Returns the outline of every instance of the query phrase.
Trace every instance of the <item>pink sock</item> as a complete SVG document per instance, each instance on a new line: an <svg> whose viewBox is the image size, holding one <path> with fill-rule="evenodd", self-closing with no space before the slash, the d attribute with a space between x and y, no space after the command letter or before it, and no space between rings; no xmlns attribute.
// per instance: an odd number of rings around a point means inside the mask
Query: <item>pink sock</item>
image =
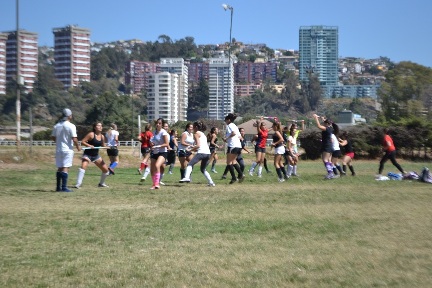
<svg viewBox="0 0 432 288"><path fill-rule="evenodd" d="M154 178L154 180L153 181L155 186L159 186L160 179L160 175L162 174L158 173L155 173Z"/></svg>

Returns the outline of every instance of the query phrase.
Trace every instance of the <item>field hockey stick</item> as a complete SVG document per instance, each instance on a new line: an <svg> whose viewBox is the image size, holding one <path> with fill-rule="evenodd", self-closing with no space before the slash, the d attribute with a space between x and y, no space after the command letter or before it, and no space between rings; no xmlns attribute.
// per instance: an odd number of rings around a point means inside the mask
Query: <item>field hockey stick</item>
<svg viewBox="0 0 432 288"><path fill-rule="evenodd" d="M101 146L99 147L83 147L82 150L97 149L111 149L111 147L105 147L107 146L103 147Z"/></svg>

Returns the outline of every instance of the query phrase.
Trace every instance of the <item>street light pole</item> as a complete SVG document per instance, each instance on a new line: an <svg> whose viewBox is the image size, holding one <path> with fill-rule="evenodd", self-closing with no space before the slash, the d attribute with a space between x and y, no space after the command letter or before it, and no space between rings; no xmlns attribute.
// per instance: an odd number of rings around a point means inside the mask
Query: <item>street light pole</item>
<svg viewBox="0 0 432 288"><path fill-rule="evenodd" d="M16 57L17 57L16 62L16 94L17 92L16 99L16 123L17 129L16 134L17 146L21 145L20 144L21 136L20 138L21 126L21 111L20 92L20 88L19 86L21 82L20 77L20 49L19 28L19 0L16 0L16 46L17 50Z"/></svg>
<svg viewBox="0 0 432 288"><path fill-rule="evenodd" d="M231 93L231 85L232 87L231 78L231 72L232 74L231 67L231 53L232 33L232 28L233 12L234 8L231 6L227 4L222 4L222 8L223 7L225 11L230 10L230 28L228 53L229 59L229 75L228 80L229 78L228 84L229 82L228 89L228 94L230 97ZM226 93L223 93L222 102L222 112L224 118L225 116L225 103L224 94Z"/></svg>

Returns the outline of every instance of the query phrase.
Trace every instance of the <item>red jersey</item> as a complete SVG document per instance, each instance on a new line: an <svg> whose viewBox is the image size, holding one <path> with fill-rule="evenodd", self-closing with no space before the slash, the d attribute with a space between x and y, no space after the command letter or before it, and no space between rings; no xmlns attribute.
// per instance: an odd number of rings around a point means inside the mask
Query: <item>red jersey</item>
<svg viewBox="0 0 432 288"><path fill-rule="evenodd" d="M146 148L150 147L150 140L153 136L153 133L150 131L144 131L146 132L141 132L140 136L141 140L141 146L142 148Z"/></svg>
<svg viewBox="0 0 432 288"><path fill-rule="evenodd" d="M389 135L385 135L382 143L383 147L387 152L391 152L395 150L396 150L395 146L392 139Z"/></svg>
<svg viewBox="0 0 432 288"><path fill-rule="evenodd" d="M258 138L256 143L256 147L262 148L266 148L266 144L268 136L268 130L266 129L260 129L260 131L258 135Z"/></svg>

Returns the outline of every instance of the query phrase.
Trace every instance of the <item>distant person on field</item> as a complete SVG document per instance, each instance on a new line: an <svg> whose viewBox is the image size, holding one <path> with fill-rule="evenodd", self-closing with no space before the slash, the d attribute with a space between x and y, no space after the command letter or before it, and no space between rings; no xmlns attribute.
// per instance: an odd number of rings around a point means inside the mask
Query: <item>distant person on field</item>
<svg viewBox="0 0 432 288"><path fill-rule="evenodd" d="M340 146L342 146L344 151L344 155L342 159L343 166L343 170L346 176L346 172L347 164L349 168L353 177L354 176L356 175L354 168L352 164L354 157L354 151L351 139L350 140L348 132L344 131L342 134L341 138L338 139L339 141Z"/></svg>
<svg viewBox="0 0 432 288"><path fill-rule="evenodd" d="M145 181L147 177L150 172L150 167L149 158L150 160L151 145L150 140L153 136L152 129L152 125L149 123L145 125L144 132L141 132L138 138L138 139L141 143L141 151L142 159L140 164L140 168L138 168L138 174L142 175L141 182Z"/></svg>
<svg viewBox="0 0 432 288"><path fill-rule="evenodd" d="M331 162L331 158L333 150L332 142L332 138L331 136L333 133L332 121L329 119L324 118L326 117L321 117L315 114L313 116L316 122L317 127L321 130L321 137L322 135L321 144L321 154L323 163L327 171L327 175L326 175L325 179L334 179L335 177L333 171L333 166ZM320 119L323 120L323 123L320 122Z"/></svg>
<svg viewBox="0 0 432 288"><path fill-rule="evenodd" d="M106 132L105 137L107 142L107 146L111 148L107 150L107 156L108 154L110 160L110 164L108 168L110 172L110 174L111 174L115 175L114 170L117 166L119 162L119 153L118 149L119 143L119 133L117 129L117 125L115 123L111 123L109 130Z"/></svg>
<svg viewBox="0 0 432 288"><path fill-rule="evenodd" d="M67 188L68 175L69 169L73 164L74 151L73 150L73 145L76 145L77 151L81 151L77 138L76 126L70 122L72 118L72 111L66 107L62 112L62 117L58 123L54 127L52 132L51 139L56 142L56 152L55 156L57 169L56 178L56 192L71 192L71 190Z"/></svg>
<svg viewBox="0 0 432 288"><path fill-rule="evenodd" d="M406 173L396 160L395 158L396 154L396 148L390 135L390 131L389 128L385 128L384 131L384 135L382 143L382 149L384 152L384 154L381 159L379 165L379 169L378 173L377 178L381 177L382 171L383 171L385 162L390 159L392 163L402 174L406 174Z"/></svg>

